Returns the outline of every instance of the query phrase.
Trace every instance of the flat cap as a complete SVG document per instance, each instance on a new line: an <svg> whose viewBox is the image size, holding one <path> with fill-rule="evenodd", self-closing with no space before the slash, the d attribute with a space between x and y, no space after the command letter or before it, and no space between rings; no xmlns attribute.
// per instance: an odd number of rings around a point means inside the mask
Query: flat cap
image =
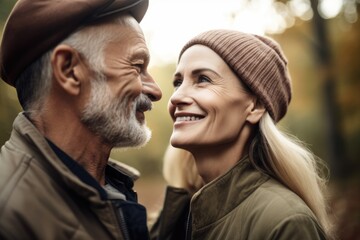
<svg viewBox="0 0 360 240"><path fill-rule="evenodd" d="M139 23L147 11L148 5L148 0L18 0L10 14L5 25L0 50L0 77L10 85L15 86L15 80L27 67L44 53L58 44L79 27L85 25L90 22L113 14L129 12Z"/></svg>

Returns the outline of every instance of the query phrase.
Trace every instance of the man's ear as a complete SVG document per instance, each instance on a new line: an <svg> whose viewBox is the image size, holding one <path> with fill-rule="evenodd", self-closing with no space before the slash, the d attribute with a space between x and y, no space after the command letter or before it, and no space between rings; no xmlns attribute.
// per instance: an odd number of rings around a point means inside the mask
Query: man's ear
<svg viewBox="0 0 360 240"><path fill-rule="evenodd" d="M53 73L54 78L60 88L61 88L68 93L72 95L76 95L80 93L81 79L84 75L85 67L78 52L74 49L68 45L60 44L53 51L51 57L51 61Z"/></svg>
<svg viewBox="0 0 360 240"><path fill-rule="evenodd" d="M265 112L266 111L264 106L263 105L259 100L255 98L253 102L252 108L248 115L246 119L249 123L253 124L257 124L258 123Z"/></svg>

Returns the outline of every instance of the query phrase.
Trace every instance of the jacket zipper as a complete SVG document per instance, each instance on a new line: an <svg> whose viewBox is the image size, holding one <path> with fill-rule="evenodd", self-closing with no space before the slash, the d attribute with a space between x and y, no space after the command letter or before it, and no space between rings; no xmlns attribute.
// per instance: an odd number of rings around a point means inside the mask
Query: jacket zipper
<svg viewBox="0 0 360 240"><path fill-rule="evenodd" d="M130 237L126 223L125 218L125 217L121 208L116 206L117 205L113 206L117 209L115 209L118 214L116 214L118 217L119 222L119 226L122 232L124 239L125 240L131 240Z"/></svg>
<svg viewBox="0 0 360 240"><path fill-rule="evenodd" d="M187 218L186 229L185 236L185 240L191 240L190 223L191 225L190 221L191 223L191 213L190 208L188 214Z"/></svg>

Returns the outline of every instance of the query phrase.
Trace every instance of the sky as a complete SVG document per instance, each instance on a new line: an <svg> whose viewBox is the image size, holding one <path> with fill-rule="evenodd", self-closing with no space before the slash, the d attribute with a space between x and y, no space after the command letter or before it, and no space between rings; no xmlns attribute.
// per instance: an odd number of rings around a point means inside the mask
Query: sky
<svg viewBox="0 0 360 240"><path fill-rule="evenodd" d="M274 0L254 0L250 1L246 0L151 0L149 6L147 13L141 23L150 51L152 57L150 65L172 62L176 61L179 52L181 48L189 39L203 31L216 28L236 29L242 31L261 35L270 34L277 34L292 26L295 22L296 17L308 21L312 16L309 0L291 0L286 4L278 2L274 4ZM338 15L343 7L343 0L319 0L320 4L319 9L324 18L332 18ZM357 0L345 0L348 2L354 2Z"/></svg>

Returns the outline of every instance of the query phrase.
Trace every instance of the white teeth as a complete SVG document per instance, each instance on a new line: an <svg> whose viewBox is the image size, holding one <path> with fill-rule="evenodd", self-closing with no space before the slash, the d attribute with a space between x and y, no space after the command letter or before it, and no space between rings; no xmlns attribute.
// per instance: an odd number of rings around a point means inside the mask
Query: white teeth
<svg viewBox="0 0 360 240"><path fill-rule="evenodd" d="M176 122L185 121L193 121L200 120L200 117L192 116L181 116L183 117L178 117L176 118Z"/></svg>

